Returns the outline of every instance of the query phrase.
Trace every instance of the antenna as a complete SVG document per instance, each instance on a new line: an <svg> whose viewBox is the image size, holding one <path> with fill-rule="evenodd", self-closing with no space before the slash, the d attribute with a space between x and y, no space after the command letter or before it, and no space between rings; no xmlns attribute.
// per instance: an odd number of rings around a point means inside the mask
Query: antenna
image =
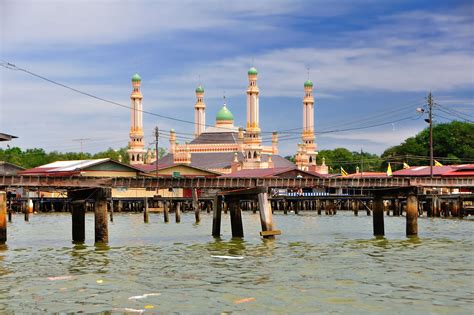
<svg viewBox="0 0 474 315"><path fill-rule="evenodd" d="M75 141L80 142L81 155L82 157L83 151L83 145L85 141L91 140L91 138L81 138L77 139L73 139L72 141Z"/></svg>

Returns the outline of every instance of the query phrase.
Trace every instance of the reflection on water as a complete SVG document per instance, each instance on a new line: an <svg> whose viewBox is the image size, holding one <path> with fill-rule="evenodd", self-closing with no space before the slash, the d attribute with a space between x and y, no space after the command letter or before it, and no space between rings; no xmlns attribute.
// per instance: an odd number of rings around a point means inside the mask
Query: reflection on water
<svg viewBox="0 0 474 315"><path fill-rule="evenodd" d="M150 214L150 224L142 224L142 214L115 214L115 222L109 225L110 245L93 244L93 215L86 215L86 244L70 244L70 216L66 214L32 216L28 225L17 219L9 227L8 247L0 248L0 311L31 312L125 312L132 310L144 310L157 312L212 313L238 312L255 313L271 312L296 313L395 313L414 314L431 313L472 314L474 276L472 268L473 257L472 220L419 220L420 237L406 238L403 217L386 217L385 222L386 237L373 238L371 217L359 216L339 212L335 217L318 216L308 212L298 216L276 214L274 218L278 227L284 233L272 241L259 238L260 223L257 215L247 213L243 214L245 239L231 238L228 215L223 216L222 237L211 238L212 216L203 212L200 225L193 225L194 214L183 214L182 224L164 224L157 214Z"/></svg>

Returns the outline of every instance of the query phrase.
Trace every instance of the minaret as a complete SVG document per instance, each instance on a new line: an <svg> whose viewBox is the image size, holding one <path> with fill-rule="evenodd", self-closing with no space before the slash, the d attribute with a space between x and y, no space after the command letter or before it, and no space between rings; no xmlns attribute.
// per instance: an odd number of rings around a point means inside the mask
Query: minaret
<svg viewBox="0 0 474 315"><path fill-rule="evenodd" d="M197 137L204 131L205 127L205 104L203 100L204 93L204 89L200 84L196 89L195 91L197 100L195 106L195 131L194 136Z"/></svg>
<svg viewBox="0 0 474 315"><path fill-rule="evenodd" d="M143 135L144 137L142 121L143 123L142 114L142 99L143 97L140 91L141 77L137 74L132 75L132 80L133 90L131 96L131 122L129 148L128 152L131 165L142 164L144 163L144 158L146 150L144 148Z"/></svg>
<svg viewBox="0 0 474 315"><path fill-rule="evenodd" d="M253 67L248 70L248 76L249 84L247 90L247 115L246 134L252 139L252 143L261 143L259 123L259 89L257 85L257 77L258 73L256 68Z"/></svg>
<svg viewBox="0 0 474 315"><path fill-rule="evenodd" d="M304 89L305 95L303 99L303 122L302 141L308 152L314 152L316 149L314 131L314 107L313 86L313 82L308 79L304 84Z"/></svg>
<svg viewBox="0 0 474 315"><path fill-rule="evenodd" d="M245 159L244 164L244 168L261 168L261 155L262 149L259 122L259 90L257 84L257 77L258 73L256 68L253 67L248 70L248 76L249 84L247 90L247 114L246 131L244 139L244 153Z"/></svg>

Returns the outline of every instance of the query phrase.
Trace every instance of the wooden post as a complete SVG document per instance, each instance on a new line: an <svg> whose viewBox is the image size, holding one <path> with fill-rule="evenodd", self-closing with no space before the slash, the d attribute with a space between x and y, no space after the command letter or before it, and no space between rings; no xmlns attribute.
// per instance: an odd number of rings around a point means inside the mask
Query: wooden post
<svg viewBox="0 0 474 315"><path fill-rule="evenodd" d="M298 200L294 202L294 212L297 216L299 212L300 203Z"/></svg>
<svg viewBox="0 0 474 315"><path fill-rule="evenodd" d="M228 210L228 203L227 201L223 201L223 206L224 214L227 214Z"/></svg>
<svg viewBox="0 0 474 315"><path fill-rule="evenodd" d="M23 210L24 214L24 220L25 222L29 222L29 213L28 208L25 202L21 202L21 206Z"/></svg>
<svg viewBox="0 0 474 315"><path fill-rule="evenodd" d="M316 206L317 214L320 215L321 215L322 207L322 201L319 199L317 199L316 202Z"/></svg>
<svg viewBox="0 0 474 315"><path fill-rule="evenodd" d="M210 209L212 205L211 206L211 202L207 201L205 205L206 205L206 212L209 214L210 213Z"/></svg>
<svg viewBox="0 0 474 315"><path fill-rule="evenodd" d="M119 200L118 203L118 211L119 213L123 211L123 204L122 200Z"/></svg>
<svg viewBox="0 0 474 315"><path fill-rule="evenodd" d="M108 226L107 205L107 195L110 191L103 189L97 189L95 196L95 243L108 243Z"/></svg>
<svg viewBox="0 0 474 315"><path fill-rule="evenodd" d="M268 200L268 195L266 192L258 194L259 209L262 231L260 234L265 238L274 238L274 235L282 234L280 233L282 232L273 230L273 222L271 204Z"/></svg>
<svg viewBox="0 0 474 315"><path fill-rule="evenodd" d="M78 201L71 200L72 212L72 238L73 242L80 242L80 243L85 241L85 205L84 201Z"/></svg>
<svg viewBox="0 0 474 315"><path fill-rule="evenodd" d="M200 222L200 210L197 193L197 189L195 187L192 191L192 205L194 210L195 216L195 222L198 223Z"/></svg>
<svg viewBox="0 0 474 315"><path fill-rule="evenodd" d="M217 195L214 197L213 206L213 219L212 236L217 237L221 236L220 235L221 221L222 203L219 197Z"/></svg>
<svg viewBox="0 0 474 315"><path fill-rule="evenodd" d="M232 237L242 237L244 236L243 231L243 226L242 222L241 211L236 200L229 200L228 202L230 210L231 227L232 231Z"/></svg>
<svg viewBox="0 0 474 315"><path fill-rule="evenodd" d="M8 222L11 223L12 221L12 211L13 213L11 206L11 199L9 200L7 200L7 206L8 218Z"/></svg>
<svg viewBox="0 0 474 315"><path fill-rule="evenodd" d="M5 192L0 192L0 245L4 245L6 243L7 239L7 197Z"/></svg>
<svg viewBox="0 0 474 315"><path fill-rule="evenodd" d="M146 196L144 199L144 206L143 210L144 214L144 223L149 223L149 214L148 199Z"/></svg>
<svg viewBox="0 0 474 315"><path fill-rule="evenodd" d="M384 207L382 195L381 195L376 194L374 199L373 206L373 225L374 235L377 236L384 236Z"/></svg>
<svg viewBox="0 0 474 315"><path fill-rule="evenodd" d="M283 201L283 210L285 215L289 214L288 213L288 206L289 206L287 201L286 200L285 198Z"/></svg>
<svg viewBox="0 0 474 315"><path fill-rule="evenodd" d="M358 200L352 200L351 205L352 203L352 209L355 216L358 216L358 206L359 208Z"/></svg>
<svg viewBox="0 0 474 315"><path fill-rule="evenodd" d="M113 216L114 212L114 202L113 198L111 198L110 207L110 222L113 222L114 218Z"/></svg>
<svg viewBox="0 0 474 315"><path fill-rule="evenodd" d="M176 223L180 223L181 221L181 202L177 201L176 200L175 215L175 221Z"/></svg>
<svg viewBox="0 0 474 315"><path fill-rule="evenodd" d="M164 222L167 223L169 223L169 211L168 206L171 205L167 202L169 201L164 200L163 203Z"/></svg>
<svg viewBox="0 0 474 315"><path fill-rule="evenodd" d="M418 227L417 223L418 215L418 199L415 193L414 192L410 192L407 197L406 212L406 235L409 236L416 236L418 233Z"/></svg>

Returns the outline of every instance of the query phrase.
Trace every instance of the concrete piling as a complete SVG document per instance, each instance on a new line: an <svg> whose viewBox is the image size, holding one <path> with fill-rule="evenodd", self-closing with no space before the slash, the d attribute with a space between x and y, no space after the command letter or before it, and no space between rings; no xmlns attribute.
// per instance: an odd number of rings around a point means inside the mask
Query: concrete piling
<svg viewBox="0 0 474 315"><path fill-rule="evenodd" d="M241 210L236 201L233 200L228 202L229 203L230 213L231 225L232 233L232 237L242 237L244 236L243 229Z"/></svg>
<svg viewBox="0 0 474 315"><path fill-rule="evenodd" d="M149 223L149 210L148 199L146 196L144 199L144 205L143 209L144 217L144 223Z"/></svg>
<svg viewBox="0 0 474 315"><path fill-rule="evenodd" d="M181 202L177 201L176 200L175 209L175 221L176 223L180 223L181 221Z"/></svg>
<svg viewBox="0 0 474 315"><path fill-rule="evenodd" d="M108 243L108 227L107 204L107 192L111 193L105 189L97 189L95 196L95 207L94 211L95 217L95 243Z"/></svg>
<svg viewBox="0 0 474 315"><path fill-rule="evenodd" d="M169 207L170 203L169 202L165 200L164 202L163 200L163 207L164 221L165 223L169 223Z"/></svg>
<svg viewBox="0 0 474 315"><path fill-rule="evenodd" d="M197 189L194 188L192 191L192 206L194 210L195 216L195 222L198 223L200 222L200 210L197 193Z"/></svg>
<svg viewBox="0 0 474 315"><path fill-rule="evenodd" d="M214 197L213 206L213 221L212 236L217 237L221 236L220 235L221 221L222 203L221 199L217 196Z"/></svg>

